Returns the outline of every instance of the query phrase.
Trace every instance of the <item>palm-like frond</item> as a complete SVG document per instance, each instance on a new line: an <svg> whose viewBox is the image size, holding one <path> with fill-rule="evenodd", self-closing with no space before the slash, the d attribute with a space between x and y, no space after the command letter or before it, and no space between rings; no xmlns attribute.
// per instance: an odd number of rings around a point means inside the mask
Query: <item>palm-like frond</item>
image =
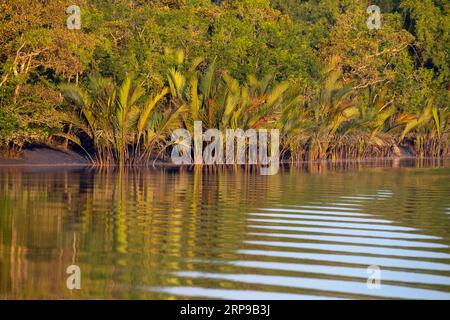
<svg viewBox="0 0 450 320"><path fill-rule="evenodd" d="M169 70L168 76L168 80L171 96L177 99L182 99L183 97L184 89L186 81L186 78L178 71L173 68Z"/></svg>
<svg viewBox="0 0 450 320"><path fill-rule="evenodd" d="M153 98L149 99L145 107L142 111L140 116L139 119L137 127L138 133L138 140L139 140L144 130L147 125L149 117L151 113L157 104L168 92L169 91L167 87L165 87L160 93Z"/></svg>

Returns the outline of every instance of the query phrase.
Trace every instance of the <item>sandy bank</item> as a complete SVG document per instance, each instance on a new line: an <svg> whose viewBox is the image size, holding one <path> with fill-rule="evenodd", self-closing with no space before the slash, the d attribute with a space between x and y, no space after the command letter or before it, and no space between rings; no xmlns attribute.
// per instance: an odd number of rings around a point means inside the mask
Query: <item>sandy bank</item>
<svg viewBox="0 0 450 320"><path fill-rule="evenodd" d="M85 157L73 151L43 146L37 146L23 150L18 158L10 158L0 155L0 166L27 165L63 166L90 165L90 161Z"/></svg>

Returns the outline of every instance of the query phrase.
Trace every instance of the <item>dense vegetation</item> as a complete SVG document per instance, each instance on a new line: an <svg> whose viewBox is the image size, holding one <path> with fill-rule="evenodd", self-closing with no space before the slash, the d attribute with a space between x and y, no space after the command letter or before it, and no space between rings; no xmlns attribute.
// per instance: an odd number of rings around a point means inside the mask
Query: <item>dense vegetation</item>
<svg viewBox="0 0 450 320"><path fill-rule="evenodd" d="M445 0L410 0L372 1L382 9L382 25L380 30L371 30L366 26L368 1L352 0L221 0L107 0L49 1L7 0L0 3L0 63L2 67L0 82L0 148L11 150L35 143L59 144L84 149L96 163L135 163L166 154L172 130L176 128L192 129L194 120L202 120L205 128L277 128L281 129L283 154L293 160L333 159L393 155L401 145L420 156L447 156L450 150L450 3ZM74 2L81 7L82 30L68 30L66 8Z"/></svg>

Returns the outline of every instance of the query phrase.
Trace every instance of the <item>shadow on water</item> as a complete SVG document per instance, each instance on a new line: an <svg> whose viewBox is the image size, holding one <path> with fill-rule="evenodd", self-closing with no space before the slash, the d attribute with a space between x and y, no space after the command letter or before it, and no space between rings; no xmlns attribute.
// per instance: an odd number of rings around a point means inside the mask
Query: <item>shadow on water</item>
<svg viewBox="0 0 450 320"><path fill-rule="evenodd" d="M450 160L416 160L408 159L365 162L312 163L283 166L276 176L260 176L250 168L181 168L131 169L121 172L115 169L26 167L0 169L0 298L160 298L300 299L377 298L450 298ZM70 291L66 287L66 268L73 264L79 265L82 273L82 289ZM367 283L369 266L378 266L382 272L380 289L370 289Z"/></svg>

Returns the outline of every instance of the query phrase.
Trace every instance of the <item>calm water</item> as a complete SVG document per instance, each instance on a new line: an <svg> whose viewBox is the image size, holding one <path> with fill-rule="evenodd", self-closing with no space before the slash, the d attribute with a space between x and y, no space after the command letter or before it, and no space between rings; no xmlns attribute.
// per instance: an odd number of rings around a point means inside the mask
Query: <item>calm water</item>
<svg viewBox="0 0 450 320"><path fill-rule="evenodd" d="M58 298L167 299L211 298L264 299L383 298L450 298L450 161L433 163L405 163L326 165L310 165L301 168L286 167L276 176L267 177L240 170L222 170L214 172L203 170L132 170L122 173L84 169L0 168L0 298ZM70 291L66 287L66 268L73 263L81 268L81 290ZM377 265L381 271L381 289L369 289L367 285L367 267Z"/></svg>

